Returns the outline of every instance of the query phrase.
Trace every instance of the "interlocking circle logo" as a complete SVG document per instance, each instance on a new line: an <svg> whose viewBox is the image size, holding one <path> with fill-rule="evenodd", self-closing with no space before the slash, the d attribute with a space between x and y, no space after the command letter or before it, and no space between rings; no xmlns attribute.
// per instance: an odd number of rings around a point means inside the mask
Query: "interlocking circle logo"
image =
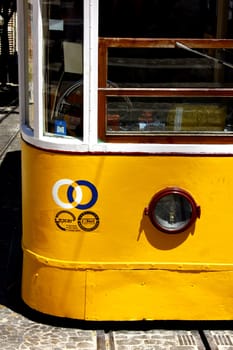
<svg viewBox="0 0 233 350"><path fill-rule="evenodd" d="M75 181L68 179L59 179L54 185L52 189L52 195L54 200L57 205L65 209L70 209L75 208L83 210L85 210L92 207L96 202L98 198L98 193L96 187L91 183L85 180L81 180ZM83 199L83 193L82 188L83 186L87 187L91 192L91 199L86 203L81 203ZM66 186L67 187L66 196L67 202L59 198L59 191L62 186Z"/></svg>

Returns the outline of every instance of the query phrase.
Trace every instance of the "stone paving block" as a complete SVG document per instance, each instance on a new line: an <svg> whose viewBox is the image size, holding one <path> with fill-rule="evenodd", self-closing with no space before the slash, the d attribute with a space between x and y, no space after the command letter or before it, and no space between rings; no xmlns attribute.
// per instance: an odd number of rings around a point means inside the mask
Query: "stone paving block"
<svg viewBox="0 0 233 350"><path fill-rule="evenodd" d="M125 350L128 346L128 350L152 350L150 349L159 350L206 350L197 331L189 331L153 330L150 331L139 332L129 331L122 331L112 332L112 336L115 347L115 350Z"/></svg>
<svg viewBox="0 0 233 350"><path fill-rule="evenodd" d="M207 339L209 344L210 344L211 350L233 350L233 330L205 330L204 333Z"/></svg>
<svg viewBox="0 0 233 350"><path fill-rule="evenodd" d="M96 330L84 330L71 328L59 327L38 323L34 322L0 304L0 345L2 350L70 350L75 349L92 350L96 350Z"/></svg>

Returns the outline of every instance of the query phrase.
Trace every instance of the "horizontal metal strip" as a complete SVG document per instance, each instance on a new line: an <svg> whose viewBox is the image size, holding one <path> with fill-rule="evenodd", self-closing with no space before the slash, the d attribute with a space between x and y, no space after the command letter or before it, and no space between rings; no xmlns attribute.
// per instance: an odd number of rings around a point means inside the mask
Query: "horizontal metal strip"
<svg viewBox="0 0 233 350"><path fill-rule="evenodd" d="M197 273L206 272L210 272L233 271L233 264L226 264L218 263L213 264L205 263L185 263L179 262L175 263L171 262L129 262L131 261L126 262L110 261L112 262L98 261L73 261L61 259L57 259L43 256L23 247L24 254L29 256L40 263L48 266L53 267L64 269L85 270L159 270L187 272Z"/></svg>

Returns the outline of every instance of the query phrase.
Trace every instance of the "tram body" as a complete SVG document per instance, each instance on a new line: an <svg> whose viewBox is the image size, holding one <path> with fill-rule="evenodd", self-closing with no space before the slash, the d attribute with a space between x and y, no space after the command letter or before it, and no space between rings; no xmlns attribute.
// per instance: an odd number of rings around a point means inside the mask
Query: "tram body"
<svg viewBox="0 0 233 350"><path fill-rule="evenodd" d="M148 3L144 1L79 1L19 1L18 6L20 30L21 101L22 127L23 251L22 298L31 308L50 315L87 320L233 320L232 202L233 194L233 137L231 123L233 88L233 70L229 61L233 52L233 33L229 21L230 1L206 2L206 8L197 13L197 0L190 8L190 22L194 11L197 16L208 14L217 23L212 32L197 33L195 23L188 24L189 12L185 4L176 0L167 12L160 1ZM167 14L166 30L154 25L151 3L156 8L157 17ZM171 30L171 24L180 23L186 13L186 26ZM178 20L170 15L177 9ZM141 17L141 29L136 25ZM28 40L23 40L26 30ZM121 17L114 20L114 13Z"/></svg>

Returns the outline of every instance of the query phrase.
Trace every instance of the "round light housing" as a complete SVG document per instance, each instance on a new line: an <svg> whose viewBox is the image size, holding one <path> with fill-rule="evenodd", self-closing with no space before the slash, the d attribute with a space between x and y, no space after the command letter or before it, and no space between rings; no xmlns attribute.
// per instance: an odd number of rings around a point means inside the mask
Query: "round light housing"
<svg viewBox="0 0 233 350"><path fill-rule="evenodd" d="M159 230L166 233L179 233L184 231L192 225L200 215L200 207L196 205L195 201L190 194L186 191L182 189L174 187L170 187L162 190L155 194L151 201L147 210L147 213L153 225Z"/></svg>

